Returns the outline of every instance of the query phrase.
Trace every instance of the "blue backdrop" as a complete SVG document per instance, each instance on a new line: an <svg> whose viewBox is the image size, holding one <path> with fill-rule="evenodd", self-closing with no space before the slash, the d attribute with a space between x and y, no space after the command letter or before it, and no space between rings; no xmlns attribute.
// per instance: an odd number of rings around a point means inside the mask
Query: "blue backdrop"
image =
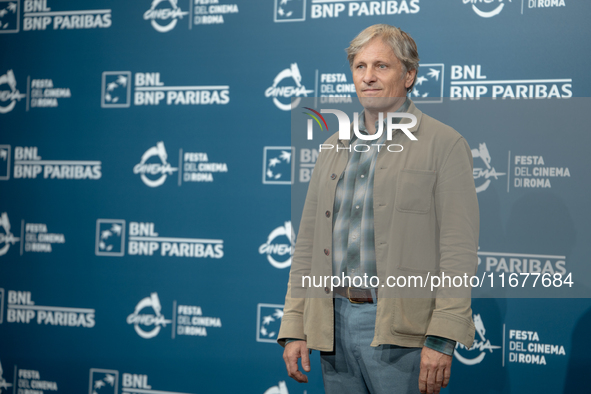
<svg viewBox="0 0 591 394"><path fill-rule="evenodd" d="M190 393L233 392L277 394L323 392L317 351L313 354L309 385L299 385L287 377L280 347L275 342L281 320L297 218L290 217L291 186L306 187L316 152L291 146L289 102L293 97L355 96L344 48L359 31L374 23L391 23L410 33L418 44L421 65L412 97L421 110L455 127L472 147L481 214L480 273L573 272L576 284L587 280L591 215L585 203L590 193L588 148L591 139L582 117L565 121L566 115L585 114L591 83L588 73L591 3L571 0L408 0L390 1L276 0L136 0L132 1L0 0L0 365L0 393ZM473 300L477 335L473 349L457 348L449 392L584 392L590 362L591 302L587 299L508 299L499 297ZM503 111L528 113L510 125L488 110L496 102Z"/></svg>

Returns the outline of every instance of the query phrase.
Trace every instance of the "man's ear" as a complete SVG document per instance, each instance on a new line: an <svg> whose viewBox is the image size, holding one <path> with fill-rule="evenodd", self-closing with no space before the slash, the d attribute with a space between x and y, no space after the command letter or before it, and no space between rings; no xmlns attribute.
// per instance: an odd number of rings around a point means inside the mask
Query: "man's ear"
<svg viewBox="0 0 591 394"><path fill-rule="evenodd" d="M407 89L411 87L412 86L414 82L416 77L417 71L418 70L414 69L407 72L405 80L405 86Z"/></svg>

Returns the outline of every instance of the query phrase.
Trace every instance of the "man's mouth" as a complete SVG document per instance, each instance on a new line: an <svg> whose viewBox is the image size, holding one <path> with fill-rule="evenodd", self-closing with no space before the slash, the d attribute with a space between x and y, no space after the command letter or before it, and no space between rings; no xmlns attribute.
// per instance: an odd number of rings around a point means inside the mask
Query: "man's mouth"
<svg viewBox="0 0 591 394"><path fill-rule="evenodd" d="M383 90L379 89L366 89L361 92L365 95L369 95L370 96L378 94Z"/></svg>

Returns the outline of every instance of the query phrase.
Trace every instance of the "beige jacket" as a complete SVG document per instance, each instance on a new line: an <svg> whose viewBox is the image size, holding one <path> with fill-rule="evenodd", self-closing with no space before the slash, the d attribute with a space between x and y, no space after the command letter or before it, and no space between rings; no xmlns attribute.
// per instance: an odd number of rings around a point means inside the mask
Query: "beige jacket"
<svg viewBox="0 0 591 394"><path fill-rule="evenodd" d="M423 113L412 103L408 111L417 117L417 125L410 130L419 141L412 141L399 129L386 144L400 144L405 148L399 153L389 152L382 146L377 158L374 179L374 210L375 244L377 272L381 284L386 283L387 276L418 275L424 278L444 272L448 275L475 275L477 268L477 256L479 225L479 211L472 171L472 155L468 144L458 132ZM334 344L334 320L333 295L329 288L321 287L301 288L301 275L332 276L332 213L337 182L347 163L349 151L332 149L320 152L312 175L303 211L291 268L281 327L277 341L284 346L286 338L306 339L308 348L332 352ZM475 332L469 295L464 298L403 298L401 288L387 286L379 289L375 333L371 346L390 344L408 347L422 347L427 334L448 338L471 347ZM337 132L325 142L347 148L350 140L338 140Z"/></svg>

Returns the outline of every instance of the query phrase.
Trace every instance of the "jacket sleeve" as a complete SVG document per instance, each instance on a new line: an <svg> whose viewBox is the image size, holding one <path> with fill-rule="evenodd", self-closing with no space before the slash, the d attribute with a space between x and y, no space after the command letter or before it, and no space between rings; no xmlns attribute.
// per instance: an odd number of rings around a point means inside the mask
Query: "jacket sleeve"
<svg viewBox="0 0 591 394"><path fill-rule="evenodd" d="M438 173L435 188L435 205L439 234L439 244L440 254L439 271L447 276L471 276L477 273L477 256L479 229L479 211L473 175L473 164L471 151L465 139L461 136L451 148ZM475 331L472 316L470 287L438 289L435 306L428 329L427 335L437 336L454 340L468 347L472 346Z"/></svg>
<svg viewBox="0 0 591 394"><path fill-rule="evenodd" d="M317 170L321 164L322 153L318 159L311 177L302 214L293 258L290 273L284 307L284 313L277 341L281 346L285 346L287 339L299 339L306 340L304 333L304 320L303 316L306 292L306 289L302 287L302 276L310 274L312 261L314 234L316 221L319 177L319 170Z"/></svg>

